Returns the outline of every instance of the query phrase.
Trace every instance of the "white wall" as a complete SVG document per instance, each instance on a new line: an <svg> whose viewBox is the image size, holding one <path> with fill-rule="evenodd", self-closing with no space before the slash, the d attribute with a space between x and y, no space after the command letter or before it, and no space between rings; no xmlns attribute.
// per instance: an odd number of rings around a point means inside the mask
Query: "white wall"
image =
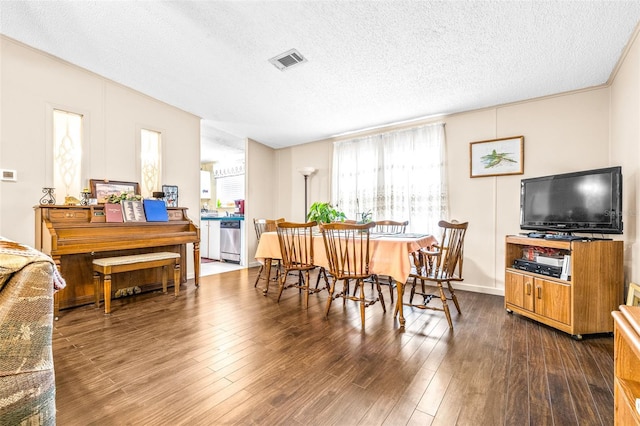
<svg viewBox="0 0 640 426"><path fill-rule="evenodd" d="M179 205L189 208L190 216L198 223L199 213L200 118L163 103L54 57L0 35L0 92L0 168L17 170L18 182L0 182L0 235L30 245L35 243L34 207L42 196L42 188L52 184L52 173L47 152L51 145L51 108L59 108L84 114L84 138L87 150L84 154L82 178L83 186L88 186L88 179L106 179L140 182L139 162L136 145L140 127L162 131L163 157L163 170L162 183L179 186ZM189 254L188 275L193 276L193 257ZM66 194L57 189L57 202L62 203ZM69 194L79 198L81 194Z"/></svg>

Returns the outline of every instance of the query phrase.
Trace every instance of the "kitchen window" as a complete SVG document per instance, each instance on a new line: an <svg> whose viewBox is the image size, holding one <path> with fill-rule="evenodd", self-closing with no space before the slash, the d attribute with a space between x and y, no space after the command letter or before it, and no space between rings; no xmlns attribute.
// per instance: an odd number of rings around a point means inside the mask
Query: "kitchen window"
<svg viewBox="0 0 640 426"><path fill-rule="evenodd" d="M241 175L231 176L216 179L216 196L220 203L221 207L234 207L234 201L238 199L244 199L245 187L245 174Z"/></svg>

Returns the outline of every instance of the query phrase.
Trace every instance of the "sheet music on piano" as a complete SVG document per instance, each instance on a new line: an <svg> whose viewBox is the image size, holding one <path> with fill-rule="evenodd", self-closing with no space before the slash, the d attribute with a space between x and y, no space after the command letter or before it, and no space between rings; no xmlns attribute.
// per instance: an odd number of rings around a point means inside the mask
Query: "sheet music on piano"
<svg viewBox="0 0 640 426"><path fill-rule="evenodd" d="M127 222L146 222L146 218L142 201L132 200L123 200L122 205L124 221Z"/></svg>

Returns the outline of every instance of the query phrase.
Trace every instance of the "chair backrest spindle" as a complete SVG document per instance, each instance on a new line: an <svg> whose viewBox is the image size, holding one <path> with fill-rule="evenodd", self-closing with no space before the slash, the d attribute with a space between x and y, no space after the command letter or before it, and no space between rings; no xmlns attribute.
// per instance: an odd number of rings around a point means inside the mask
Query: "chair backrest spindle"
<svg viewBox="0 0 640 426"><path fill-rule="evenodd" d="M457 278L462 279L462 275L464 239L469 222L461 223L452 223L441 220L438 224L442 229L442 237L440 241L439 248L442 253L437 260L436 270L436 274L445 277L452 277L457 276Z"/></svg>
<svg viewBox="0 0 640 426"><path fill-rule="evenodd" d="M380 220L375 222L375 227L374 232L379 233L387 233L392 234L405 233L409 222L407 221Z"/></svg>
<svg viewBox="0 0 640 426"><path fill-rule="evenodd" d="M372 222L367 224L353 224L339 223L321 224L320 228L322 232L330 273L338 279L349 279L364 278L370 275L369 270L370 253L369 246L369 237L371 229L376 225Z"/></svg>
<svg viewBox="0 0 640 426"><path fill-rule="evenodd" d="M312 269L315 267L313 263L313 237L312 228L318 223L314 222L302 223L280 222L276 225L282 258L282 262L285 269Z"/></svg>
<svg viewBox="0 0 640 426"><path fill-rule="evenodd" d="M276 220L268 219L258 218L254 220L254 226L258 242L263 232L276 232L277 224L285 221L285 218L274 219Z"/></svg>

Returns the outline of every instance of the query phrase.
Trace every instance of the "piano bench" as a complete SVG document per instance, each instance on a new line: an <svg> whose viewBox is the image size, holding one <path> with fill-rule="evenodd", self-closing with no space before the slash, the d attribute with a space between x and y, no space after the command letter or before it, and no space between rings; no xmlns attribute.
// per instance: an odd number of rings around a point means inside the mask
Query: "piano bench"
<svg viewBox="0 0 640 426"><path fill-rule="evenodd" d="M173 265L175 297L179 296L180 282L180 254L171 252L161 252L157 253L149 253L133 255L103 258L93 260L93 267L95 302L95 306L99 308L100 302L100 292L101 282L103 282L104 294L105 314L111 313L111 276L112 274L159 267L163 267L162 278L163 293L167 293L168 271L168 267Z"/></svg>

